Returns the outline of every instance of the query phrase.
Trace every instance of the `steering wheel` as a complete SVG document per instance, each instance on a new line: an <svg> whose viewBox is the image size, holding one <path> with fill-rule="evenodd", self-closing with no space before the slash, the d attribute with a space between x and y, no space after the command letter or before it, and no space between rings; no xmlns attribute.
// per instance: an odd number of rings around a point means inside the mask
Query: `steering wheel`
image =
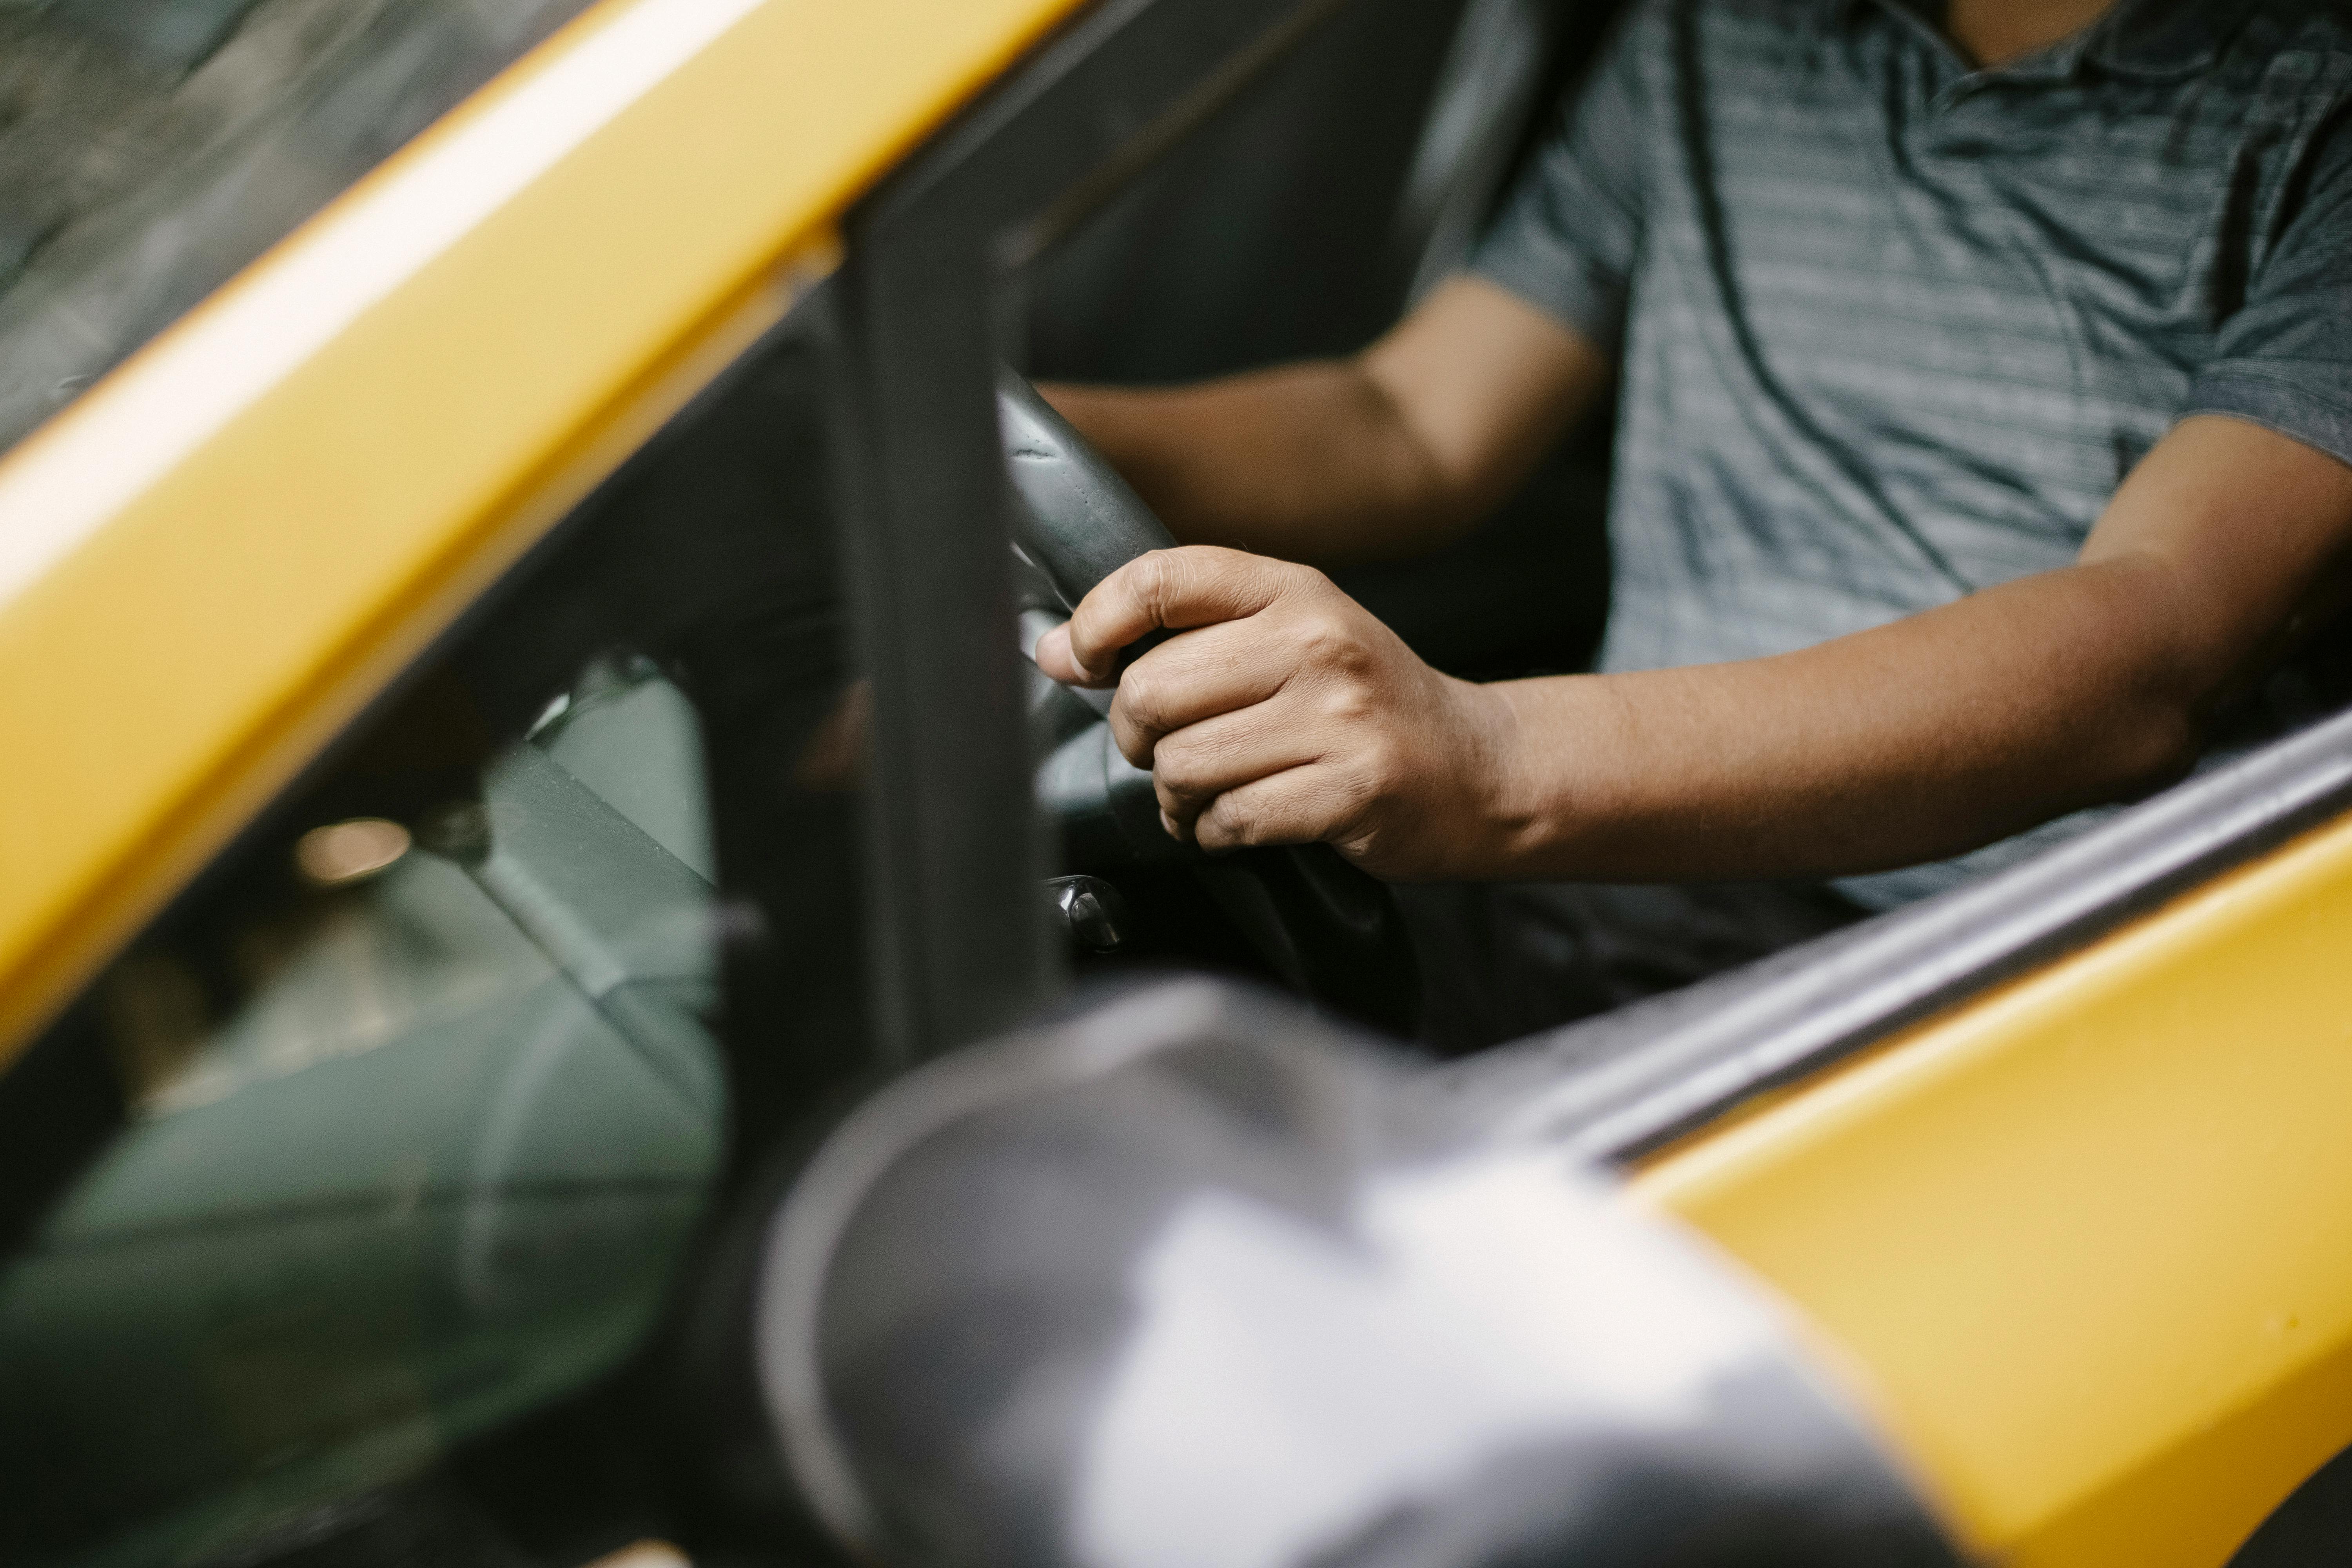
<svg viewBox="0 0 2352 1568"><path fill-rule="evenodd" d="M1038 787L1075 852L1098 866L1181 860L1254 947L1284 980L1319 1006L1408 1037L1418 1025L1420 989L1416 960L1391 889L1322 844L1249 848L1214 857L1171 839L1162 828L1149 772L1133 767L1118 750L1103 718L1108 700L1057 688L1045 695L1071 717L1063 738L1038 772ZM1008 467L1022 505L1015 510L1015 550L1034 600L1049 595L1064 617L1096 584L1135 556L1176 543L1169 531L1110 465L1018 374L1004 369L999 375L998 408ZM1129 658L1175 633L1160 632L1130 647Z"/></svg>

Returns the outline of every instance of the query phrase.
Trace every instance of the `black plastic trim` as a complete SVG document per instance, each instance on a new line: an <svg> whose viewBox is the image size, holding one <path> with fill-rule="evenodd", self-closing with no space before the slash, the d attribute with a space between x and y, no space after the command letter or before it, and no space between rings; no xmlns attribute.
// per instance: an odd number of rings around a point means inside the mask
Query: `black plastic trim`
<svg viewBox="0 0 2352 1568"><path fill-rule="evenodd" d="M1037 843L1008 570L1012 490L1004 471L993 399L997 363L1016 357L1009 275L1129 175L1223 103L1344 0L1109 0L1073 22L852 213L835 293L845 371L845 546L863 667L874 689L867 817L877 1051L901 1067L1004 1026L1045 1000L1060 984L1059 960L1034 897L1044 861Z"/></svg>

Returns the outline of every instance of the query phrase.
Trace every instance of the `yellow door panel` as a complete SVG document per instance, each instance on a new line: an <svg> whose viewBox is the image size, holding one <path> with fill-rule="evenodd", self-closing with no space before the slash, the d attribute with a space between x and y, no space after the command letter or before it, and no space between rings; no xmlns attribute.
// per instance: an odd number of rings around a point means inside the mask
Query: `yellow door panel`
<svg viewBox="0 0 2352 1568"><path fill-rule="evenodd" d="M1637 1178L1643 1194L1693 1222L1783 1291L1869 1370L1895 1426L1973 1539L2016 1564L2158 1568L2220 1564L2295 1485L2352 1436L2352 823L2339 822L2205 887L2077 955L1830 1072L1786 1099L1664 1152Z"/></svg>

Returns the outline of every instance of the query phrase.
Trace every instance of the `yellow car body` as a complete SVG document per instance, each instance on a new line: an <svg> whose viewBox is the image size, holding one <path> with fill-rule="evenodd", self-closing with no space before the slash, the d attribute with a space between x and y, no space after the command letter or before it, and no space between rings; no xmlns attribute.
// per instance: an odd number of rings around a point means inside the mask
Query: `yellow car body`
<svg viewBox="0 0 2352 1568"><path fill-rule="evenodd" d="M0 459L0 1059L24 1048L167 902L587 493L845 258L844 215L1082 10L1075 0L603 0L318 215ZM1727 1101L1631 1161L1633 1197L1684 1217L1792 1301L1872 1401L1963 1540L1992 1559L2039 1568L2218 1566L2302 1480L2352 1440L2352 973L2338 951L2352 906L2352 822L2322 822L2056 952Z"/></svg>

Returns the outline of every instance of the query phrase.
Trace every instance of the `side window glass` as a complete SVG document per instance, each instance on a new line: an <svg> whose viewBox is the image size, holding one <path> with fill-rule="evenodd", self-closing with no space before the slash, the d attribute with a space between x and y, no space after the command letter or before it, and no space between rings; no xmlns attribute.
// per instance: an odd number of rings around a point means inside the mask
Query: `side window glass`
<svg viewBox="0 0 2352 1568"><path fill-rule="evenodd" d="M137 1563L269 1557L272 1542L432 1468L512 1420L613 1378L644 1350L681 1287L740 1139L790 1106L746 1107L856 1063L863 978L856 898L856 685L843 659L814 357L791 338L764 351L631 466L106 973L37 1053L85 1057L113 1081L122 1107L0 1268L0 1469L15 1478L0 1552L10 1562ZM38 1100L0 1095L0 1138L40 1137ZM748 1075L735 1040L761 1042Z"/></svg>
<svg viewBox="0 0 2352 1568"><path fill-rule="evenodd" d="M475 0L464 5L352 0L50 0L0 5L0 449L5 449L584 6L582 0Z"/></svg>

